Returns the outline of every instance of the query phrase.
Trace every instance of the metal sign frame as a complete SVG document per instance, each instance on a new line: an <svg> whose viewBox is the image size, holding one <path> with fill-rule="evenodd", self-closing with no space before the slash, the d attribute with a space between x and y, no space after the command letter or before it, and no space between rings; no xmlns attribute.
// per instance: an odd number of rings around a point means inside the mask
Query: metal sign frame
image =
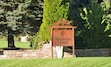
<svg viewBox="0 0 111 67"><path fill-rule="evenodd" d="M67 19L62 19L62 21L56 22L55 21L55 26L52 26L51 29L51 39L52 45L51 49L52 53L52 59L53 57L53 46L72 46L72 56L75 56L74 47L75 49L75 43L74 34L74 30L76 27L71 26L69 21L65 20Z"/></svg>

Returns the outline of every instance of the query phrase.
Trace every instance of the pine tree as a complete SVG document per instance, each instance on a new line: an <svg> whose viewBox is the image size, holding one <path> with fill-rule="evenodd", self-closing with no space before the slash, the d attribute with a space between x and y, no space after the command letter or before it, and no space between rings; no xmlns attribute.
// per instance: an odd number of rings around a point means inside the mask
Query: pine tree
<svg viewBox="0 0 111 67"><path fill-rule="evenodd" d="M8 34L8 47L13 48L15 48L13 36L13 34L19 34L21 32L23 33L25 30L26 34L28 30L31 29L33 29L31 28L36 26L33 26L38 24L36 22L40 20L41 20L41 17L38 16L42 15L42 10L39 10L38 6L35 6L36 4L40 2L40 0L35 1L37 0L3 0L1 1L0 2L0 25L1 29L0 27L0 32L7 32ZM32 26L32 22L34 21L34 23ZM41 5L40 8L42 9ZM31 7L34 9L29 8ZM40 18L39 20L36 19Z"/></svg>
<svg viewBox="0 0 111 67"><path fill-rule="evenodd" d="M27 12L26 16L27 14L26 21L27 22L28 22L30 26L32 26L32 28L30 28L29 34L30 33L31 35L33 31L33 35L34 33L35 35L38 30L42 22L43 14L43 1L41 0L32 0L29 7L27 8Z"/></svg>
<svg viewBox="0 0 111 67"><path fill-rule="evenodd" d="M15 31L19 30L22 23L21 22L23 16L25 12L26 11L23 11L22 7L24 2L23 1L19 1L19 2L15 0L4 0L0 1L0 8L2 9L1 13L0 13L2 17L1 16L2 20L0 22L1 26L5 29L4 30L8 31L8 47L11 48L15 48L14 41L14 36L13 35ZM1 31L3 31L2 29Z"/></svg>

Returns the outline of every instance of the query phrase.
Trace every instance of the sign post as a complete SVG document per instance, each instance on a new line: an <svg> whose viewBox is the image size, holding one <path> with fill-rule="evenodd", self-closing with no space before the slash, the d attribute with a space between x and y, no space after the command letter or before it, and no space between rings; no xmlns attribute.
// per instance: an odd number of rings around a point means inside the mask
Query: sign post
<svg viewBox="0 0 111 67"><path fill-rule="evenodd" d="M71 26L69 21L65 20L67 19L61 19L63 20L59 22L55 22L55 26L52 26L51 29L51 38L52 42L51 40L52 44L52 47L55 46L72 46L72 55L75 56L74 49L75 45L74 32L74 28L77 28L72 26ZM53 47L52 50L51 49L52 53L52 57L53 59Z"/></svg>

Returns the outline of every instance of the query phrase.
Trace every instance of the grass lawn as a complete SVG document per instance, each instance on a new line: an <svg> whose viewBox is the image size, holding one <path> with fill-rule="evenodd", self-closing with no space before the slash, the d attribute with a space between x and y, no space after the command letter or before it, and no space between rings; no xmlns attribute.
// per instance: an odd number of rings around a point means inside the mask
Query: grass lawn
<svg viewBox="0 0 111 67"><path fill-rule="evenodd" d="M76 58L69 58L55 59L0 59L0 67L111 67L111 57L78 57Z"/></svg>
<svg viewBox="0 0 111 67"><path fill-rule="evenodd" d="M30 42L23 42L15 41L15 46L21 48L30 48ZM6 40L4 40L0 39L0 48L7 48L8 45Z"/></svg>

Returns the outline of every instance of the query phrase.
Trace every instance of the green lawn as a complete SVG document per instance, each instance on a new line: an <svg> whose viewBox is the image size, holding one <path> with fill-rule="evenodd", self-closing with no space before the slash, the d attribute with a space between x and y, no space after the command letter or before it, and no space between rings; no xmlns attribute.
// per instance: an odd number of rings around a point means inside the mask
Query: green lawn
<svg viewBox="0 0 111 67"><path fill-rule="evenodd" d="M30 48L30 42L23 42L15 41L15 46L21 48ZM5 40L0 39L0 48L5 48L9 45L7 45L7 41Z"/></svg>
<svg viewBox="0 0 111 67"><path fill-rule="evenodd" d="M111 57L78 57L76 58L70 58L56 59L0 59L0 67L111 67Z"/></svg>

